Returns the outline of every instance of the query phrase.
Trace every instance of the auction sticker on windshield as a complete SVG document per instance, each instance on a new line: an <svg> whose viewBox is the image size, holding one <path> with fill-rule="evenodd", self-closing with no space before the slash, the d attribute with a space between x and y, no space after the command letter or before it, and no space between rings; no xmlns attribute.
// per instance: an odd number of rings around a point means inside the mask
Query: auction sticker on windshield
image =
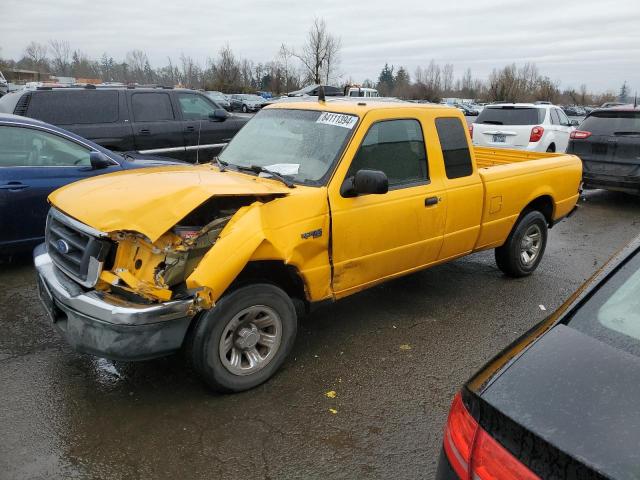
<svg viewBox="0 0 640 480"><path fill-rule="evenodd" d="M354 127L357 122L358 117L350 115L327 112L323 112L315 123L318 123L342 127L350 129Z"/></svg>

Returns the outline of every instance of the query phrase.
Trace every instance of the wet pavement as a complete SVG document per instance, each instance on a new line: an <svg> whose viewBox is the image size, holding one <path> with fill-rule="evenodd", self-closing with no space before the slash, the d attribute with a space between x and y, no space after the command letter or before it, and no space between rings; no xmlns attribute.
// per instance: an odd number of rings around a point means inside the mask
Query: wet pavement
<svg viewBox="0 0 640 480"><path fill-rule="evenodd" d="M255 390L233 396L209 393L190 372L180 356L133 364L107 361L74 353L54 332L38 305L32 267L26 259L0 265L0 478L92 478L101 479L172 478L433 478L449 402L462 383L485 361L556 308L613 253L640 232L640 199L596 190L587 194L578 214L552 229L547 251L539 270L528 279L506 279L495 266L492 252L484 252L371 289L330 306L320 308L302 322L293 355L273 379ZM325 396L335 390L336 398Z"/></svg>

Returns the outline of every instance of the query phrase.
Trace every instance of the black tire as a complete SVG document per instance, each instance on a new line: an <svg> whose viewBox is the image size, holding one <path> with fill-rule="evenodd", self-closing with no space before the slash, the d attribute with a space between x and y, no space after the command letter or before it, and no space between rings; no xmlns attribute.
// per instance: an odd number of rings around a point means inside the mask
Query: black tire
<svg viewBox="0 0 640 480"><path fill-rule="evenodd" d="M504 245L495 249L495 257L498 268L509 276L517 278L527 276L534 272L539 264L544 254L546 247L548 235L548 231L547 220L541 212L537 211L529 211L521 216L517 223L512 230ZM539 235L539 241L535 256L534 258L531 253L535 243L531 241L537 231ZM523 251L526 257L531 257L529 263L523 257ZM532 247L525 251L525 247ZM525 240L525 234L529 237Z"/></svg>
<svg viewBox="0 0 640 480"><path fill-rule="evenodd" d="M196 319L196 323L191 330L185 346L185 350L195 370L210 388L222 393L238 392L254 388L267 380L276 372L290 352L294 344L297 331L297 317L293 302L283 290L274 285L261 283L241 287L222 297L213 309L203 313ZM267 307L280 319L280 342L270 358L260 369L252 373L235 374L223 362L221 355L221 340L224 333L234 346L235 351L241 352L234 344L237 332L229 335L228 328L241 313L253 308L258 309ZM248 357L240 355L241 361L248 361ZM244 325L250 325L253 329L253 324L244 322ZM258 343L255 347L264 348ZM236 330L243 330L239 326Z"/></svg>
<svg viewBox="0 0 640 480"><path fill-rule="evenodd" d="M242 112L244 113L248 113L248 109L246 105L242 105Z"/></svg>

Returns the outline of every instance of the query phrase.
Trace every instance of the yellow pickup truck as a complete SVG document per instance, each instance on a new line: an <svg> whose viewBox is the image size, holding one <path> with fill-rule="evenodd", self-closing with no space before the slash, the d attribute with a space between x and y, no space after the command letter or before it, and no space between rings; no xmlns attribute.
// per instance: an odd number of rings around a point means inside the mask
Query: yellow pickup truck
<svg viewBox="0 0 640 480"><path fill-rule="evenodd" d="M77 350L118 360L142 360L184 349L199 374L214 390L239 391L254 387L272 376L291 350L296 334L298 317L317 302L336 300L388 280L485 249L494 249L498 267L511 277L526 276L535 270L545 251L548 228L575 210L581 179L581 161L572 155L472 148L464 116L455 108L407 103L336 99L275 104L256 114L211 164L161 167L106 175L71 184L51 194L45 243L34 250L40 297L55 326Z"/></svg>

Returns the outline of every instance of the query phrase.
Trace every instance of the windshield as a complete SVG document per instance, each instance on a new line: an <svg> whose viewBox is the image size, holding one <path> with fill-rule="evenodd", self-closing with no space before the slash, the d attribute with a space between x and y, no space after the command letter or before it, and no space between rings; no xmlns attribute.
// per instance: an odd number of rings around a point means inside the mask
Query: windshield
<svg viewBox="0 0 640 480"><path fill-rule="evenodd" d="M357 122L356 116L317 111L285 109L268 109L260 112L239 131L220 155L220 160L232 166L248 167L253 166L264 167L285 176L295 182L313 185L324 184L334 164L351 135Z"/></svg>
<svg viewBox="0 0 640 480"><path fill-rule="evenodd" d="M636 254L599 288L596 292L574 315L569 322L569 326L611 345L636 355L640 357L640 254Z"/></svg>
<svg viewBox="0 0 640 480"><path fill-rule="evenodd" d="M476 122L477 123L504 125L535 125L543 122L545 117L546 110L529 107L486 107L480 114Z"/></svg>
<svg viewBox="0 0 640 480"><path fill-rule="evenodd" d="M640 111L604 111L602 112L597 112L586 118L580 127L580 129L600 135L622 135L632 133L636 134L640 133Z"/></svg>

